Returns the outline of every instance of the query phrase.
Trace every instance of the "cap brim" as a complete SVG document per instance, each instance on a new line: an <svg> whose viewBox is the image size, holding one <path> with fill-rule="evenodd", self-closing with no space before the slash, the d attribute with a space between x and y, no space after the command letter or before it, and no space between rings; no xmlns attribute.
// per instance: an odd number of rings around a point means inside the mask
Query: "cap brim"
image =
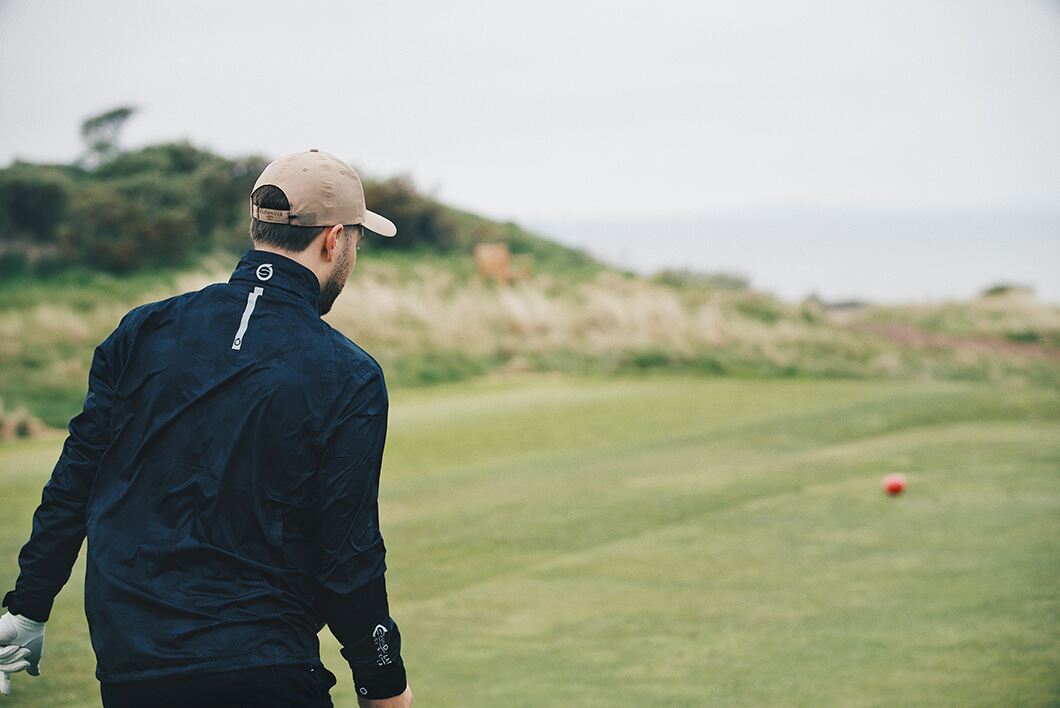
<svg viewBox="0 0 1060 708"><path fill-rule="evenodd" d="M381 236L388 237L394 237L397 232L396 225L388 219L370 210L366 210L363 223L363 226L369 230Z"/></svg>

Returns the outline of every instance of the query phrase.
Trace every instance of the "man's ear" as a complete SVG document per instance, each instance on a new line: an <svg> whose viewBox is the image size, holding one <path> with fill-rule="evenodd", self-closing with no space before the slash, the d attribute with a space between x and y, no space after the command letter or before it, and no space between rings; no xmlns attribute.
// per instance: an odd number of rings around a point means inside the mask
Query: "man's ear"
<svg viewBox="0 0 1060 708"><path fill-rule="evenodd" d="M342 233L343 229L343 224L337 224L327 229L324 234L324 238L322 243L321 254L322 259L326 262L330 262L333 258L336 247L338 235Z"/></svg>

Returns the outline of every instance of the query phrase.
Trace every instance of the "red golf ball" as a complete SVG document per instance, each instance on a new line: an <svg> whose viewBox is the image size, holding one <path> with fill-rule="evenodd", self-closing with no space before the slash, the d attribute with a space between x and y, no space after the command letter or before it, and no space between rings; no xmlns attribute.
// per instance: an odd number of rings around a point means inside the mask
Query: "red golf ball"
<svg viewBox="0 0 1060 708"><path fill-rule="evenodd" d="M883 481L883 487L887 494L894 496L903 492L906 485L906 479L903 474L888 474Z"/></svg>

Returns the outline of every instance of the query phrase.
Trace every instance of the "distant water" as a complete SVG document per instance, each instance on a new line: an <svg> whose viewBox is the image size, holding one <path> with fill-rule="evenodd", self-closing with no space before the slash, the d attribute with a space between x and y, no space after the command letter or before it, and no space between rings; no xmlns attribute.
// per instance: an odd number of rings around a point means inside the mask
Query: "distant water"
<svg viewBox="0 0 1060 708"><path fill-rule="evenodd" d="M998 211L938 212L835 211L802 209L733 211L695 218L623 221L592 220L570 221L531 220L529 226L564 243L581 247L609 263L648 274L662 268L688 268L708 272L723 271L747 276L755 287L794 301L814 292L827 300L863 299L878 302L966 299L999 282L1031 286L1040 299L1060 303L1060 208L1054 211L1002 212Z"/></svg>

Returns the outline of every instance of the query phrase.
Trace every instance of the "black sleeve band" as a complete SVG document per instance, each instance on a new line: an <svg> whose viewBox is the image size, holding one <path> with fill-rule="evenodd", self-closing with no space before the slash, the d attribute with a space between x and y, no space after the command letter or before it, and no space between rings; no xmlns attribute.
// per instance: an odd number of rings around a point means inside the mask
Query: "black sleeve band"
<svg viewBox="0 0 1060 708"><path fill-rule="evenodd" d="M407 677L400 653L401 637L396 622L390 617L384 576L380 576L348 594L341 595L322 589L320 606L329 628L343 646L341 653L350 665L359 697L378 699L387 698L401 694L407 686Z"/></svg>
<svg viewBox="0 0 1060 708"><path fill-rule="evenodd" d="M49 600L35 603L24 603L16 597L15 592L11 591L5 595L1 604L5 607L13 614L21 615L37 622L47 622L52 608L53 601Z"/></svg>

